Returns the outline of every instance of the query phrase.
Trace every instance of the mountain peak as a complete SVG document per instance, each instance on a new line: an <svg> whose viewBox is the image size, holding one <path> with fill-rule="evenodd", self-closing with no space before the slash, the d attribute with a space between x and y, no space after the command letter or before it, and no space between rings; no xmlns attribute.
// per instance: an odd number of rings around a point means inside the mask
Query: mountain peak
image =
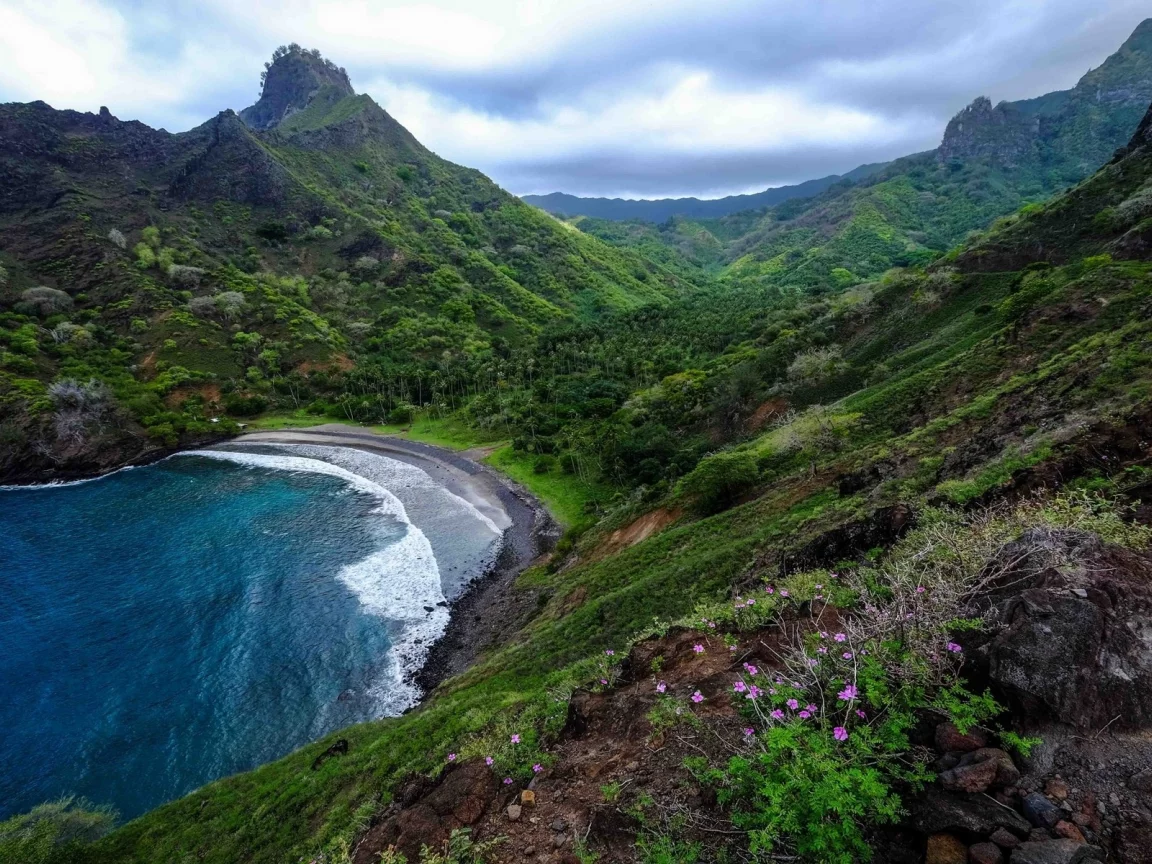
<svg viewBox="0 0 1152 864"><path fill-rule="evenodd" d="M261 130L273 129L290 116L307 108L314 98L323 91L328 101L334 102L355 94L346 71L322 56L318 50L304 49L296 43L278 48L262 74L262 87L260 99L253 105L240 112L240 117L250 128Z"/></svg>

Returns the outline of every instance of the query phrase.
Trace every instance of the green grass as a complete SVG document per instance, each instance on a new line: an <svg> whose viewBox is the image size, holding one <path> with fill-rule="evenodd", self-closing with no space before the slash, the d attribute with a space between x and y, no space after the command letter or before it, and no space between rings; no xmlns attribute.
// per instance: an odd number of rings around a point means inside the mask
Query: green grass
<svg viewBox="0 0 1152 864"><path fill-rule="evenodd" d="M515 451L509 444L494 451L482 460L527 488L545 504L554 517L565 529L579 531L588 527L596 521L596 517L589 512L590 508L605 497L608 490L603 486L584 481L555 467L544 473L536 473L534 468L537 457L533 454Z"/></svg>

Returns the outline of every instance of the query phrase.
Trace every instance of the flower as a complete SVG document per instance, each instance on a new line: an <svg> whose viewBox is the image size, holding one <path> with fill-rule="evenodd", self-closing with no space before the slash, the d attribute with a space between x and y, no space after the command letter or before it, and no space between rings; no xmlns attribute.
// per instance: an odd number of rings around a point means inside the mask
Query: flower
<svg viewBox="0 0 1152 864"><path fill-rule="evenodd" d="M770 585L765 588L766 593L770 594L770 595L774 593L775 591L774 587Z"/></svg>
<svg viewBox="0 0 1152 864"><path fill-rule="evenodd" d="M806 710L814 714L817 713L818 709L816 705L811 703L806 706Z"/></svg>
<svg viewBox="0 0 1152 864"><path fill-rule="evenodd" d="M751 685L745 698L751 699L755 699L762 695L762 691L756 685Z"/></svg>
<svg viewBox="0 0 1152 864"><path fill-rule="evenodd" d="M818 661L814 658L809 658L808 660L808 664L810 667L814 667L818 665Z"/></svg>
<svg viewBox="0 0 1152 864"><path fill-rule="evenodd" d="M601 685L606 685L608 684L608 680L601 677L600 681Z"/></svg>
<svg viewBox="0 0 1152 864"><path fill-rule="evenodd" d="M792 698L792 699L787 700L786 704L788 708L794 711L798 708L799 704L797 699Z"/></svg>
<svg viewBox="0 0 1152 864"><path fill-rule="evenodd" d="M852 701L857 697L858 691L855 685L851 684L847 684L843 690L838 694L838 698L843 701Z"/></svg>
<svg viewBox="0 0 1152 864"><path fill-rule="evenodd" d="M755 605L755 599L753 598L748 598L746 602L745 603L746 606L751 606Z"/></svg>
<svg viewBox="0 0 1152 864"><path fill-rule="evenodd" d="M827 654L828 650L827 647L823 646L819 646L817 649L818 653L823 654Z"/></svg>
<svg viewBox="0 0 1152 864"><path fill-rule="evenodd" d="M513 781L511 777L505 777L503 781L504 785L511 785Z"/></svg>
<svg viewBox="0 0 1152 864"><path fill-rule="evenodd" d="M801 710L798 715L802 719L808 719L811 717L811 713L807 710Z"/></svg>
<svg viewBox="0 0 1152 864"><path fill-rule="evenodd" d="M540 773L543 769L541 764L537 763L532 766L533 773Z"/></svg>
<svg viewBox="0 0 1152 864"><path fill-rule="evenodd" d="M691 701L698 704L704 700L704 698L698 689L693 693L691 697Z"/></svg>
<svg viewBox="0 0 1152 864"><path fill-rule="evenodd" d="M778 709L774 709L770 715L772 719L780 720L784 719L785 716L782 710Z"/></svg>
<svg viewBox="0 0 1152 864"><path fill-rule="evenodd" d="M736 693L742 693L746 691L747 687L743 680L734 682L733 687Z"/></svg>
<svg viewBox="0 0 1152 864"><path fill-rule="evenodd" d="M656 686L656 691L662 694L666 692L667 684L663 681L659 681Z"/></svg>
<svg viewBox="0 0 1152 864"><path fill-rule="evenodd" d="M695 644L693 647L693 652L699 654L704 653L705 649L702 644Z"/></svg>
<svg viewBox="0 0 1152 864"><path fill-rule="evenodd" d="M863 710L857 709L855 712L857 716L861 719L866 719L866 714Z"/></svg>
<svg viewBox="0 0 1152 864"><path fill-rule="evenodd" d="M487 756L486 758L485 756L485 761L486 765L490 767L491 766L493 765L494 761L493 757L489 756Z"/></svg>
<svg viewBox="0 0 1152 864"><path fill-rule="evenodd" d="M955 653L959 653L963 650L961 646L953 642L948 642L946 647L949 652Z"/></svg>
<svg viewBox="0 0 1152 864"><path fill-rule="evenodd" d="M841 643L845 642L847 638L845 633L837 633L833 636L835 641Z"/></svg>
<svg viewBox="0 0 1152 864"><path fill-rule="evenodd" d="M844 660L851 660L854 656L852 652L844 652L842 656Z"/></svg>
<svg viewBox="0 0 1152 864"><path fill-rule="evenodd" d="M824 586L822 585L824 584L816 584L815 587L816 590L822 590Z"/></svg>
<svg viewBox="0 0 1152 864"><path fill-rule="evenodd" d="M836 726L833 731L834 738L838 741L845 741L849 736L847 730L841 726Z"/></svg>
<svg viewBox="0 0 1152 864"><path fill-rule="evenodd" d="M915 590L917 594L921 594L925 592L925 590L926 590L924 586L917 586Z"/></svg>
<svg viewBox="0 0 1152 864"><path fill-rule="evenodd" d="M605 652L606 657L607 656L613 656L615 655L615 651L611 649L607 649Z"/></svg>
<svg viewBox="0 0 1152 864"><path fill-rule="evenodd" d="M756 676L759 670L756 666L748 663L744 663L743 667L748 674L752 676Z"/></svg>
<svg viewBox="0 0 1152 864"><path fill-rule="evenodd" d="M786 598L790 596L789 592L785 589L781 589L780 592L780 596L781 596Z"/></svg>
<svg viewBox="0 0 1152 864"><path fill-rule="evenodd" d="M820 639L824 639L828 636L827 632L823 631L819 631L818 635Z"/></svg>
<svg viewBox="0 0 1152 864"><path fill-rule="evenodd" d="M714 622L709 622L708 625L709 628L714 629L716 628L716 623Z"/></svg>
<svg viewBox="0 0 1152 864"><path fill-rule="evenodd" d="M510 739L512 744L516 744L520 743L521 739L519 734L513 734Z"/></svg>
<svg viewBox="0 0 1152 864"><path fill-rule="evenodd" d="M743 729L743 733L746 737L750 737L755 734L755 730L751 727L747 727Z"/></svg>
<svg viewBox="0 0 1152 864"><path fill-rule="evenodd" d="M728 647L730 652L734 652L738 649L736 645L732 645Z"/></svg>
<svg viewBox="0 0 1152 864"><path fill-rule="evenodd" d="M455 761L457 757L457 753L450 753L447 757L448 761L451 762Z"/></svg>

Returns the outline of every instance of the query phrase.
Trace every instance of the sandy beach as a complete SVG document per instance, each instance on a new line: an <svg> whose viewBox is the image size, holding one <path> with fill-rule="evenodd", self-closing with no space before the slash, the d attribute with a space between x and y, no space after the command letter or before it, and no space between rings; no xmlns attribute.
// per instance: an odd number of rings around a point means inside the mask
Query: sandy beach
<svg viewBox="0 0 1152 864"><path fill-rule="evenodd" d="M465 499L504 530L501 552L492 568L472 581L468 589L451 603L448 629L432 648L424 665L414 678L426 694L446 678L461 672L473 663L485 648L498 643L525 623L537 607L534 592L516 592L513 587L517 576L533 561L553 548L561 531L541 503L519 485L463 453L338 424L324 424L313 427L247 433L234 440L255 443L308 444L356 448L381 454L420 468L445 488Z"/></svg>

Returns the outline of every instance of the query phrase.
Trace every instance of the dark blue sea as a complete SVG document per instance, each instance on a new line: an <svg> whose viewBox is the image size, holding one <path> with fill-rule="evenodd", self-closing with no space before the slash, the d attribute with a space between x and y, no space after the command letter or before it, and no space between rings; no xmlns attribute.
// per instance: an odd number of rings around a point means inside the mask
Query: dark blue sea
<svg viewBox="0 0 1152 864"><path fill-rule="evenodd" d="M239 446L207 455L186 454L91 481L31 489L0 488L0 819L61 795L77 794L130 818L217 778L254 767L350 723L401 713L420 697L406 678L448 622L444 602L487 565L497 548L498 528L471 505L444 490L417 468L378 455L321 446Z"/></svg>

